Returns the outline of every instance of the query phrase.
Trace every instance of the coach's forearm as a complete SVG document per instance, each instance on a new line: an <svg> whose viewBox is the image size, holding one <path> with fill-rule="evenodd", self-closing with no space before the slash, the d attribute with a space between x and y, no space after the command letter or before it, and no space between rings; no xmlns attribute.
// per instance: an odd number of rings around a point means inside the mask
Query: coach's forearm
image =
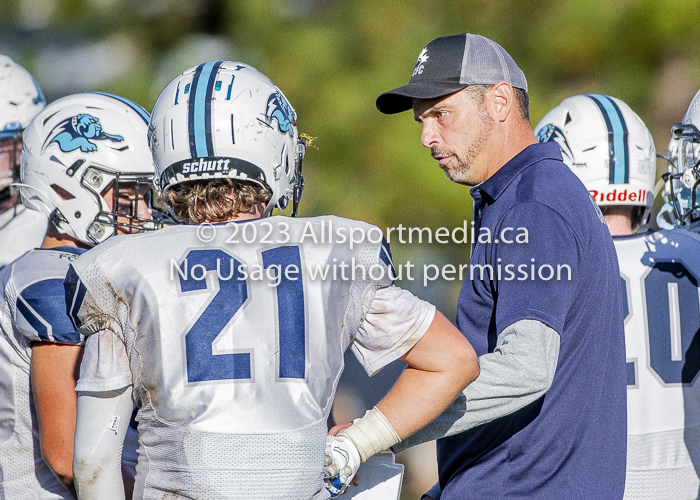
<svg viewBox="0 0 700 500"><path fill-rule="evenodd" d="M492 353L482 355L479 359L481 371L479 377L463 391L456 398L445 411L426 427L394 446L393 451L398 452L421 443L456 434L512 413L528 405L544 395L551 385L558 361L560 342L559 334L555 330L536 320L521 320L503 330L498 338L496 347Z"/></svg>
<svg viewBox="0 0 700 500"><path fill-rule="evenodd" d="M338 435L350 439L357 449L360 458L363 462L373 455L392 446L428 423L441 413L464 387L475 379L479 372L478 360L472 347L460 332L440 313L436 313L425 334L401 359L409 365L401 375L394 386L376 407L348 427L342 426L331 429L330 434L334 434L343 429Z"/></svg>

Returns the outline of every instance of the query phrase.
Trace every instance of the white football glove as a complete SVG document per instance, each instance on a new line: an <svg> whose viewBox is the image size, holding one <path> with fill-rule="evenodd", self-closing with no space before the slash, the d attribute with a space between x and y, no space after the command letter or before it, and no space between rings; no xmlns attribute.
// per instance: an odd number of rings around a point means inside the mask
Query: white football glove
<svg viewBox="0 0 700 500"><path fill-rule="evenodd" d="M329 435L327 438L325 453L324 483L333 498L343 493L352 481L361 463L360 454L352 441L348 438L341 436L335 436Z"/></svg>

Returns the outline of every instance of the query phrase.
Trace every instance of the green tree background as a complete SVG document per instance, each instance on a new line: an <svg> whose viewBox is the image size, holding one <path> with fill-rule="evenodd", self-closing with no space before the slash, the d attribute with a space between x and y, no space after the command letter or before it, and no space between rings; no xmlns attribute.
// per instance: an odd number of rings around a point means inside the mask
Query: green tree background
<svg viewBox="0 0 700 500"><path fill-rule="evenodd" d="M151 109L161 89L183 70L206 60L225 59L245 61L268 75L285 93L298 113L300 130L316 138L304 164L307 187L300 210L301 216L331 213L369 221L381 227L456 227L471 219L471 201L467 188L451 184L419 142L420 128L409 113L388 117L377 112L374 101L381 92L407 83L419 51L434 37L465 32L481 34L501 43L523 69L529 81L532 125L565 97L584 92L604 93L624 100L640 115L654 135L658 152L665 155L672 125L680 121L700 81L700 2L661 0L351 0L0 0L0 52L12 56L34 74L50 101L72 92L100 90L123 95ZM466 263L470 251L467 245L401 244L392 237L392 248L397 265L410 261L420 269L423 264ZM402 285L434 303L453 320L459 283L437 280L424 287L418 274L416 281L403 280ZM423 483L413 484L408 470L404 498L415 498Z"/></svg>

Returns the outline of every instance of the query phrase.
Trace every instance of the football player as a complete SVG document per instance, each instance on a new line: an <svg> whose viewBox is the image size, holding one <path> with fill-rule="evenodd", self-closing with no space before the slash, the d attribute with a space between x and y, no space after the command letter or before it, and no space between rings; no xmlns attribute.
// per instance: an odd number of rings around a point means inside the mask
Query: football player
<svg viewBox="0 0 700 500"><path fill-rule="evenodd" d="M19 180L20 155L22 147L22 132L28 125L34 116L45 107L46 101L35 79L21 66L5 55L0 55L0 270L28 250L41 246L47 227L46 216L36 211L26 210L20 202L19 191L11 185Z"/></svg>
<svg viewBox="0 0 700 500"><path fill-rule="evenodd" d="M79 387L74 471L79 498L94 498L107 488L118 487L118 455L122 430L134 397L138 406L140 451L134 495L138 498L169 496L204 499L325 499L331 494L324 487L324 457L328 417L343 364L343 353L349 346L370 375L397 358L409 365L388 396L363 418L363 458L388 447L437 416L478 373L478 361L469 343L433 306L392 285L393 265L380 229L363 222L328 216L309 218L268 217L274 208L284 209L291 199L295 214L302 191L301 163L306 148L299 138L296 113L282 92L263 74L243 63L217 60L190 69L170 83L160 95L151 118L149 135L162 199L177 218L191 223L161 230L155 234L113 239L72 262L66 283L75 290L69 306L81 331L89 333L79 383L100 377L114 381L98 390ZM123 352L115 357L99 356L102 343L122 342ZM114 430L104 428L109 419Z"/></svg>
<svg viewBox="0 0 700 500"><path fill-rule="evenodd" d="M23 203L27 208L44 214L51 221L40 249L31 250L0 271L0 426L0 499L43 499L74 498L72 463L77 396L75 389L84 340L72 325L66 311L64 281L69 263L85 250L117 234L126 234L153 227L148 206L154 169L147 141L148 114L139 106L126 99L106 94L75 94L58 100L43 110L24 132L20 190ZM137 436L133 429L124 451L127 475L135 476Z"/></svg>
<svg viewBox="0 0 700 500"><path fill-rule="evenodd" d="M604 95L590 94L567 98L542 118L535 130L539 141L554 141L560 145L565 162L577 174L601 209L613 237L618 255L624 306L627 367L627 462L625 499L697 499L700 484L697 472L700 447L700 386L696 381L700 365L698 326L700 322L699 294L700 258L700 236L688 230L644 230L652 204L656 169L656 152L651 134L641 119L621 100ZM698 219L697 189L700 177L698 169L700 138L697 128L699 93L691 104L682 124L674 126L670 147L669 170L664 176L667 187L667 201L658 218L660 226L690 228Z"/></svg>

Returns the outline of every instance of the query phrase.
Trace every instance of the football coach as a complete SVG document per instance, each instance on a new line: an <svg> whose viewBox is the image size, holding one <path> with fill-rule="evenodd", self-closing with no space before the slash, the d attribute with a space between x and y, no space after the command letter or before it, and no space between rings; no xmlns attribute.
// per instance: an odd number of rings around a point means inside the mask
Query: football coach
<svg viewBox="0 0 700 500"><path fill-rule="evenodd" d="M422 127L421 141L452 182L470 186L476 234L485 235L473 243L470 267L479 270L464 282L458 299L457 326L478 353L482 373L436 421L394 447L395 452L437 438L439 484L425 497L445 500L468 499L622 499L624 488L626 451L626 368L620 278L615 250L603 217L581 182L563 162L559 143L538 144L530 126L526 77L509 54L494 41L471 33L436 38L421 51L408 84L380 95L375 103L381 113L392 114L410 110ZM527 242L498 241L504 229L527 227ZM509 265L526 271L516 275L503 272Z"/></svg>

